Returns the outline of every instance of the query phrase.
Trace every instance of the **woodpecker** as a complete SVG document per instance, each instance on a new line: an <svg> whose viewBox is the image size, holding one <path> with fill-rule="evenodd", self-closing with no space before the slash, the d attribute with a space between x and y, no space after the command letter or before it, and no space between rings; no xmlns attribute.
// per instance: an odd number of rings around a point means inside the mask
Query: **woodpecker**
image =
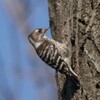
<svg viewBox="0 0 100 100"><path fill-rule="evenodd" d="M38 28L34 29L29 35L28 38L30 42L33 46L34 47L37 54L45 63L55 69L57 73L59 71L60 73L68 75L72 75L77 78L78 78L78 75L74 72L70 66L68 66L68 65L65 61L63 57L61 55L58 48L57 48L56 44L59 44L60 46L60 43L52 39L50 39L47 37L46 37L45 33L46 33L48 29L44 28Z"/></svg>

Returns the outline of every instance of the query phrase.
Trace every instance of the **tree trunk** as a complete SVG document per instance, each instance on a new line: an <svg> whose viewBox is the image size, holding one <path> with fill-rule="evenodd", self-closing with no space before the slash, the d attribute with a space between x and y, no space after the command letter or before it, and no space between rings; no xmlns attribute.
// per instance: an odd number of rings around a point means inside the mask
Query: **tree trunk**
<svg viewBox="0 0 100 100"><path fill-rule="evenodd" d="M53 39L54 39L59 42L66 46L65 50L62 50L62 56L67 59L69 59L69 62L67 62L79 76L79 78L80 79L76 80L72 77L63 75L59 73L57 73L56 77L57 81L58 91L58 99L61 100L100 100L100 0L48 0L49 4L49 9L50 23L52 35Z"/></svg>

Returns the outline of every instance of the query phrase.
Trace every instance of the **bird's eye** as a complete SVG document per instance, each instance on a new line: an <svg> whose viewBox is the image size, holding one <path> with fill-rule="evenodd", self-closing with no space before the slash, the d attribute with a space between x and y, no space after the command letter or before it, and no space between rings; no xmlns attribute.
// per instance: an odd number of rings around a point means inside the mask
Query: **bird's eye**
<svg viewBox="0 0 100 100"><path fill-rule="evenodd" d="M42 32L42 29L39 29L38 31L39 33Z"/></svg>
<svg viewBox="0 0 100 100"><path fill-rule="evenodd" d="M42 29L37 29L35 30L36 34L37 32L41 33L42 31Z"/></svg>

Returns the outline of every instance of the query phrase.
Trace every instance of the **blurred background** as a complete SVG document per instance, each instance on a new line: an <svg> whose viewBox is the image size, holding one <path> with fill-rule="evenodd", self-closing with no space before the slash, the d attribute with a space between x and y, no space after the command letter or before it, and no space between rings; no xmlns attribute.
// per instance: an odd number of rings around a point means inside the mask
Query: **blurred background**
<svg viewBox="0 0 100 100"><path fill-rule="evenodd" d="M47 0L0 0L0 100L57 100L57 88L55 78L55 70L49 67L43 62L40 59L36 54L35 50L29 42L27 38L29 34L33 29L34 28L48 28L49 26L48 6ZM50 29L47 34L48 37L52 37L50 35Z"/></svg>

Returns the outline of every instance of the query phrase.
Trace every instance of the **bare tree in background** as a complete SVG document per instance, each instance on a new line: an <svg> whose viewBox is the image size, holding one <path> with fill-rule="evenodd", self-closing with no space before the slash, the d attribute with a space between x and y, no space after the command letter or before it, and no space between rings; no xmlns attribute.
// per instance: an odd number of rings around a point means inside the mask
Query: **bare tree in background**
<svg viewBox="0 0 100 100"><path fill-rule="evenodd" d="M18 35L14 32L19 28L25 32L25 33L29 32L29 26L27 22L27 19L30 14L29 15L29 10L31 13L31 9L30 0L16 0L18 1L14 0L16 1L12 0L5 0L1 1L2 4L6 11L10 16L9 18L13 19L13 23L12 24L14 25L11 25L11 23L8 24L10 25L12 30L11 31L11 32L10 31L7 33L12 33L13 34L9 34L9 38L8 36L10 43L12 55L9 55L13 57L12 58L13 63L11 65L16 67L14 69L21 74L22 72L22 68L21 64L22 60L20 54L21 53L20 50L20 45L18 37ZM4 63L1 63L0 72L0 100L15 100L16 98L14 93L11 89L9 85L9 83L6 75L5 66L6 59L3 59L2 54L1 56L1 51L0 53L0 62L2 62ZM15 85L18 84L16 81ZM16 30L15 28L16 26ZM18 79L17 81L19 81ZM12 32L13 30L13 33ZM9 65L8 66L9 68Z"/></svg>
<svg viewBox="0 0 100 100"><path fill-rule="evenodd" d="M48 0L49 2L49 12L51 29L53 38L67 46L65 50L61 50L63 58L64 57L69 58L70 64L71 66L74 70L79 76L79 80L80 86L77 85L77 81L74 81L74 79L70 77L67 77L58 73L56 76L58 88L59 100L100 100L100 0Z"/></svg>
<svg viewBox="0 0 100 100"><path fill-rule="evenodd" d="M16 27L22 31L24 31L24 33L29 33L31 31L31 27L27 20L28 20L29 16L30 18L31 13L35 11L35 8L42 4L43 3L47 2L45 1L47 0L38 0L34 1L34 3L30 0L15 0L17 1L11 0L3 0L3 3L6 9L13 20L15 25L16 25Z"/></svg>
<svg viewBox="0 0 100 100"><path fill-rule="evenodd" d="M11 58L11 64L9 67L6 63L6 55L4 60L2 56L0 51L0 61L1 65L0 70L0 100L18 100L23 98L28 97L27 91L31 96L29 98L33 96L33 99L39 100L43 99L44 100L50 100L51 97L53 99L51 100L56 100L57 96L57 94L55 97L56 92L55 91L56 89L51 90L53 88L52 84L54 84L54 88L56 88L55 84L55 81L53 77L53 73L51 76L51 73L49 69L45 68L46 65L41 65L40 63L41 68L40 68L36 66L39 66L39 64L35 64L39 62L37 61L36 61L33 62L31 55L31 51L29 56L28 54L29 52L24 52L24 50L27 51L25 50L29 49L27 44L28 44L27 34L31 31L32 25L29 21L32 17L31 15L35 14L34 11L39 5L42 5L41 7L46 4L46 3L42 2L47 0L9 0L4 0L0 2L0 3L4 4L0 7L3 8L5 14L6 11L6 13L3 17L7 17L9 31L7 31L7 39L9 40L3 39L5 44L7 41L10 49L9 51L12 53L7 52ZM33 90L35 91L36 88L38 90L38 94L33 92L30 94L29 90L24 92L24 88L28 87L23 85L25 84L26 86L27 82L24 81L24 79L33 84ZM34 56L35 60L37 60L37 59L32 47L32 53ZM14 82L10 81L11 82L7 81L9 80L8 77L10 72L11 78L12 81ZM5 71L4 65L5 66L8 68L11 66L10 70L9 71L6 69ZM34 19L30 21L33 23L34 23ZM46 88L50 88L50 90L46 90ZM33 66L34 67L37 67L35 70L34 70ZM21 33L27 33L22 35L21 34ZM26 42L24 42L24 39L26 39ZM5 53L8 50L4 50ZM2 64L3 60L5 62ZM29 68L27 71L25 70L28 68ZM6 74L6 70L8 73L8 74ZM9 15L5 16L7 14ZM22 94L26 93L25 94L25 95ZM1 35L2 36L3 32ZM12 83L11 85L10 82ZM41 1L41 3L39 2ZM41 4L43 3L43 5ZM48 87L47 85L48 83ZM35 89L34 88L35 85ZM35 97L34 95L35 93ZM35 1L37 2L34 2ZM39 23L38 24L39 26ZM5 29L6 31L6 28ZM6 36L6 33L5 34ZM24 36L25 35L27 36ZM27 56L24 56L25 55ZM47 91L49 92L46 92ZM53 96L50 96L51 95Z"/></svg>
<svg viewBox="0 0 100 100"><path fill-rule="evenodd" d="M16 24L16 27L20 29L26 33L28 33L30 29L30 25L28 24L27 20L31 13L31 10L35 10L33 9L32 8L33 5L31 5L31 1L29 0L19 0L15 1L11 0L4 0L3 3L6 9L10 15L14 22L15 24L16 22L15 26Z"/></svg>

